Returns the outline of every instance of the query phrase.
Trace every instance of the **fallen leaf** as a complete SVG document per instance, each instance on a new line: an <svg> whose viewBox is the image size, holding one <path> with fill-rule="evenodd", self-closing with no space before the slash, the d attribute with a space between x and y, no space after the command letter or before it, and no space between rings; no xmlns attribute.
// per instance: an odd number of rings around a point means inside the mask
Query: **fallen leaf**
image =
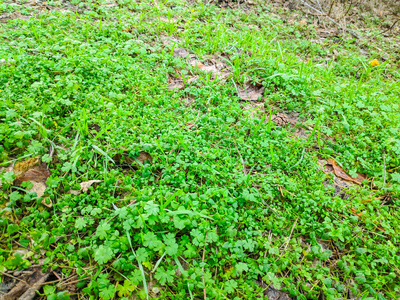
<svg viewBox="0 0 400 300"><path fill-rule="evenodd" d="M39 159L37 158L31 158L27 160L22 162L18 162L14 165L13 170L14 174L17 176L22 175L20 174L24 173L30 169L34 166L39 162Z"/></svg>
<svg viewBox="0 0 400 300"><path fill-rule="evenodd" d="M185 86L183 80L171 80L170 82L169 80L168 86L168 90L170 91L175 89L180 90L182 90Z"/></svg>
<svg viewBox="0 0 400 300"><path fill-rule="evenodd" d="M33 184L33 188L27 189L27 191L36 193L38 197L43 197L44 193L47 186L46 183L47 178L51 175L50 171L46 168L44 164L41 164L38 158L32 158L25 161L16 163L12 169L13 173L17 176L14 181L13 184L17 186L20 186L22 182L29 181Z"/></svg>
<svg viewBox="0 0 400 300"><path fill-rule="evenodd" d="M185 126L189 129L190 129L196 124L192 122L188 122L188 124L187 122Z"/></svg>
<svg viewBox="0 0 400 300"><path fill-rule="evenodd" d="M52 201L50 200L51 199L47 197L42 199L41 204L42 204L47 207L51 208L53 205ZM49 203L47 203L47 201L48 199Z"/></svg>
<svg viewBox="0 0 400 300"><path fill-rule="evenodd" d="M153 159L151 155L148 153L144 151L140 151L139 154L139 156L135 159L138 161L142 164L144 164L145 161L149 161L147 162L152 163Z"/></svg>
<svg viewBox="0 0 400 300"><path fill-rule="evenodd" d="M304 19L300 21L299 24L301 26L305 26L307 24L307 20Z"/></svg>
<svg viewBox="0 0 400 300"><path fill-rule="evenodd" d="M328 159L327 160L327 164L331 165L333 168L336 176L345 180L353 182L359 185L361 185L363 180L366 178L361 174L357 173L358 174L357 178L353 178L348 175L343 169L343 168L336 163L337 162L330 158Z"/></svg>
<svg viewBox="0 0 400 300"><path fill-rule="evenodd" d="M77 196L77 195L81 194L81 191L79 190L72 190L72 189L68 191L67 194L72 194Z"/></svg>
<svg viewBox="0 0 400 300"><path fill-rule="evenodd" d="M376 66L380 65L379 61L376 59L373 60L368 63L373 67L377 67Z"/></svg>
<svg viewBox="0 0 400 300"><path fill-rule="evenodd" d="M183 58L189 56L189 53L186 49L182 48L175 48L173 51L174 58L175 57L179 57Z"/></svg>
<svg viewBox="0 0 400 300"><path fill-rule="evenodd" d="M198 61L192 61L191 64L193 67L201 68L205 66L200 62Z"/></svg>
<svg viewBox="0 0 400 300"><path fill-rule="evenodd" d="M243 100L251 101L255 101L262 97L263 93L265 89L262 85L253 85L249 83L246 83L243 89L239 89L238 92L238 96Z"/></svg>
<svg viewBox="0 0 400 300"><path fill-rule="evenodd" d="M35 192L39 198L43 196L46 188L46 184L42 182L38 182L32 181L31 182L33 185L33 187L29 189L26 189L30 192Z"/></svg>
<svg viewBox="0 0 400 300"><path fill-rule="evenodd" d="M49 170L44 167L35 166L34 168L28 170L24 173L17 176L14 182L14 184L20 185L21 183L25 181L38 182L45 182L50 175L51 175Z"/></svg>
<svg viewBox="0 0 400 300"><path fill-rule="evenodd" d="M103 181L101 180L88 180L90 181L82 182L80 184L82 193L83 192L87 192L89 187L94 183L97 183Z"/></svg>

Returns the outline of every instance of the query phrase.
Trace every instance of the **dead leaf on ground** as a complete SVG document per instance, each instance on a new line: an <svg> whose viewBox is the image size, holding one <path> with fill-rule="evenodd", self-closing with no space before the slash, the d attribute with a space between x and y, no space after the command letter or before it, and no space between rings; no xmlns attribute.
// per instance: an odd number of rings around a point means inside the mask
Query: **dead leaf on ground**
<svg viewBox="0 0 400 300"><path fill-rule="evenodd" d="M141 151L140 150L139 155L136 159L138 161L142 164L144 164L146 160L147 161L150 163L152 163L153 159L151 155L147 152L143 151Z"/></svg>
<svg viewBox="0 0 400 300"><path fill-rule="evenodd" d="M119 166L123 168L129 168L138 169L138 163L142 164L142 165L147 161L152 164L153 159L151 155L147 152L143 151L139 151L139 153L137 157L135 157L131 156L128 152L123 152L125 153L115 155L113 158L115 161L120 163Z"/></svg>
<svg viewBox="0 0 400 300"><path fill-rule="evenodd" d="M194 60L189 63L194 67L198 68L201 71L212 74L212 80L219 78L219 79L224 80L229 77L230 73L229 69L227 68L226 64L220 62L213 58L210 58L208 62L212 64L210 65L206 65L199 61L195 60Z"/></svg>
<svg viewBox="0 0 400 300"><path fill-rule="evenodd" d="M301 26L303 26L307 25L307 20L303 19L299 22L300 27Z"/></svg>
<svg viewBox="0 0 400 300"><path fill-rule="evenodd" d="M290 300L291 298L285 293L281 291L274 288L273 284L267 284L263 281L260 281L256 280L255 283L262 288L263 288L263 295L268 297L267 298L267 299L274 300Z"/></svg>
<svg viewBox="0 0 400 300"><path fill-rule="evenodd" d="M334 168L329 164L328 164L326 160L322 159L318 160L318 165L321 170L326 174L332 174L333 178L334 195L345 199L349 196L346 194L346 190L350 188L354 185L354 183L349 181L343 180L335 175ZM323 184L325 185L323 186L332 186L332 184L330 180L325 180Z"/></svg>
<svg viewBox="0 0 400 300"><path fill-rule="evenodd" d="M361 174L357 173L357 178L354 178L350 176L344 171L342 167L337 164L336 161L330 158L328 160L327 158L327 163L333 167L335 175L338 177L343 179L349 181L353 182L359 185L361 185L363 180L366 179L364 178L366 177Z"/></svg>
<svg viewBox="0 0 400 300"><path fill-rule="evenodd" d="M170 75L168 79L168 90L170 91L176 89L180 90L184 89L185 85L183 78L178 78L171 75ZM184 80L186 80L186 84L191 84L197 80L198 78L198 76L189 76Z"/></svg>
<svg viewBox="0 0 400 300"><path fill-rule="evenodd" d="M82 193L83 192L87 192L89 187L94 183L102 182L102 180L88 180L90 181L82 182L80 184Z"/></svg>
<svg viewBox="0 0 400 300"><path fill-rule="evenodd" d="M251 101L255 101L262 97L265 89L261 84L257 84L255 85L248 83L246 83L243 89L239 89L238 91L238 95L242 100Z"/></svg>
<svg viewBox="0 0 400 300"><path fill-rule="evenodd" d="M68 194L72 194L76 196L82 193L81 192L80 190L74 190L70 189L67 193Z"/></svg>
<svg viewBox="0 0 400 300"><path fill-rule="evenodd" d="M196 126L196 124L192 122L189 122L185 124L185 126L187 129L191 129L195 124Z"/></svg>
<svg viewBox="0 0 400 300"><path fill-rule="evenodd" d="M185 85L183 81L183 80L176 79L172 79L168 81L168 90L171 91L175 89L180 90L184 89Z"/></svg>
<svg viewBox="0 0 400 300"><path fill-rule="evenodd" d="M182 48L175 48L173 51L174 58L175 57L179 57L184 58L188 56L189 56L189 52L186 49Z"/></svg>
<svg viewBox="0 0 400 300"><path fill-rule="evenodd" d="M6 23L10 20L19 19L27 20L31 18L31 16L22 15L20 12L17 11L9 14L5 14L0 16L0 23Z"/></svg>
<svg viewBox="0 0 400 300"><path fill-rule="evenodd" d="M31 158L27 160L22 162L18 162L14 165L13 170L14 173L17 177L23 173L24 173L30 169L34 166L39 162L39 160L36 156L36 158Z"/></svg>
<svg viewBox="0 0 400 300"><path fill-rule="evenodd" d="M43 197L44 193L47 186L46 183L47 178L51 175L51 172L46 168L45 164L41 163L38 158L32 158L25 161L16 163L12 169L12 170L16 177L13 183L14 185L19 186L23 183L21 182L30 181L34 186L26 191L37 193L37 197Z"/></svg>

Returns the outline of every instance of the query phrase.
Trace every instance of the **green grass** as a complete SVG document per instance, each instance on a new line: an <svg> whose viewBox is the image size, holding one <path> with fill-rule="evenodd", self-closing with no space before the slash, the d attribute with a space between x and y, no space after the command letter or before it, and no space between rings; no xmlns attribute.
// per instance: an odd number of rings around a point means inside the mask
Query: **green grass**
<svg viewBox="0 0 400 300"><path fill-rule="evenodd" d="M107 7L91 2L84 4L91 9L82 14L49 12L28 20L14 20L0 25L0 57L6 61L0 66L0 143L2 166L39 156L52 171L44 197L51 207L45 206L36 195L12 184L14 174L2 174L0 271L23 269L43 258L45 267L60 271L66 276L78 274L78 292L70 297L113 299L134 295L164 299L203 299L204 288L208 299L256 299L263 289L255 283L262 281L298 299L345 299L351 293L364 299L399 299L400 251L399 233L400 157L399 71L390 60L374 68L367 63L380 55L372 48L369 59L359 55L356 42L348 37L337 44L331 40L315 44L316 34L312 26L288 25L272 17L268 7L257 6L251 11L220 9L215 6L174 1L158 2L125 0L116 7ZM263 113L253 119L236 92L249 80L264 85L264 111L296 113L308 128L308 138L292 138L293 127L277 126ZM358 172L368 176L362 185L345 189L346 197L335 195L332 176L322 173L317 163L320 158L334 158L352 176ZM185 59L173 56L173 48L183 47L203 63L211 54L232 67L227 81L217 80L191 66ZM199 79L182 90L168 91L168 74L198 74ZM79 189L79 183L95 179L102 180L89 188L89 192L75 195L68 191ZM49 297L67 297L61 288L48 286L42 291ZM135 162L142 150L152 155L152 162ZM342 51L335 61L326 58L333 48ZM176 37L177 45L161 42L166 35ZM158 287L157 293L146 290L144 286ZM27 248L24 257L14 250ZM188 106L188 98L195 100Z"/></svg>

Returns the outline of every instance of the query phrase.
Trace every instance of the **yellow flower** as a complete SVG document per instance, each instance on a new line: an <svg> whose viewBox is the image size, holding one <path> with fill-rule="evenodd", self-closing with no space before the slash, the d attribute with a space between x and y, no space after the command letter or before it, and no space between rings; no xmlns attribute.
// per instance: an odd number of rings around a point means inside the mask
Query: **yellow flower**
<svg viewBox="0 0 400 300"><path fill-rule="evenodd" d="M380 65L379 61L376 59L373 60L368 63L373 67L377 67L376 66Z"/></svg>

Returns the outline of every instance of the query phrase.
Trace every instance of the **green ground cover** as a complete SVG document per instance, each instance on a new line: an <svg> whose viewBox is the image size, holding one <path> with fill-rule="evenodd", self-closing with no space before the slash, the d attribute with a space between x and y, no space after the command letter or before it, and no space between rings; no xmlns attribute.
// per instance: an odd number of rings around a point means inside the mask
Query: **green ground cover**
<svg viewBox="0 0 400 300"><path fill-rule="evenodd" d="M0 143L2 168L0 197L1 271L28 269L38 263L46 270L55 270L63 279L75 275L74 291L55 282L38 291L50 299L80 298L85 299L129 299L133 294L139 298L182 299L268 299L266 291L279 290L296 299L395 299L399 297L400 256L399 249L400 140L399 71L390 59L373 68L368 62L379 57L379 51L371 47L369 57L360 54L356 41L350 36L320 40L312 24L287 24L272 15L268 6L256 5L250 8L222 9L215 5L177 1L125 1L108 7L94 2L85 3L83 13L49 10L27 20L16 19L0 25ZM362 174L363 183L338 186L338 179L325 164L331 158L351 177ZM46 191L39 193L40 181L46 181ZM12 7L3 2L1 10L12 12ZM82 184L97 179L85 192ZM247 100L246 91L255 95L255 100ZM288 121L278 122L278 116L288 116ZM34 175L24 173L32 167ZM332 59L332 50L339 53Z"/></svg>

